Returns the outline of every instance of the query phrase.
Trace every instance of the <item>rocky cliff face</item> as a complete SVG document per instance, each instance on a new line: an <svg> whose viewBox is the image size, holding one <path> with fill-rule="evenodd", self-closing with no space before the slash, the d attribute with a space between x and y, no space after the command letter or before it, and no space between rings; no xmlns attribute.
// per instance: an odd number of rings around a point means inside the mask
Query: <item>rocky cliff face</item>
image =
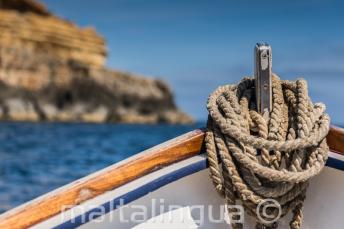
<svg viewBox="0 0 344 229"><path fill-rule="evenodd" d="M179 123L186 123L191 122L191 118L179 110L175 105L171 91L165 83L159 80L145 78L122 72L110 70L105 67L107 51L104 39L98 35L94 29L90 28L81 29L72 23L61 19L53 15L42 5L32 0L0 0L0 120L15 120L38 121L42 120L53 121L119 122L134 123L154 123L158 122Z"/></svg>

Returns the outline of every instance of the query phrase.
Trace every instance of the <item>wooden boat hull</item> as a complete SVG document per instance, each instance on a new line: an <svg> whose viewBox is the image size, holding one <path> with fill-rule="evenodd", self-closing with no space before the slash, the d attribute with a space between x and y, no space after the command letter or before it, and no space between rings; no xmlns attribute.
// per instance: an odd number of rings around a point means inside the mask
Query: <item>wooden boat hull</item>
<svg viewBox="0 0 344 229"><path fill-rule="evenodd" d="M217 195L208 174L207 163L203 148L204 130L195 130L138 154L134 156L40 197L1 215L0 220L0 228L95 228L162 228L223 228L228 228L228 224L223 220L224 206L224 200ZM344 208L344 200L341 196L344 185L344 133L343 129L332 127L327 139L332 152L323 173L313 179L307 195L303 228L342 228L340 215ZM244 219L246 228L252 228L253 223L247 215ZM288 219L284 220L281 225L287 225Z"/></svg>
<svg viewBox="0 0 344 229"><path fill-rule="evenodd" d="M73 228L78 227L86 229L91 228L162 228L204 228L228 228L228 224L224 219L224 201L214 190L208 172L206 159L204 155L199 155L181 161L144 176L109 192L100 195L37 225L33 228ZM341 196L344 188L344 156L330 152L330 158L324 171L318 176L312 179L305 203L303 228L319 229L324 228L342 228L342 213L344 209L344 200ZM254 223L249 216L244 215L245 228L253 228ZM288 216L280 222L281 228L287 228L289 220ZM151 219L154 223L147 222ZM164 213L166 217L161 217Z"/></svg>

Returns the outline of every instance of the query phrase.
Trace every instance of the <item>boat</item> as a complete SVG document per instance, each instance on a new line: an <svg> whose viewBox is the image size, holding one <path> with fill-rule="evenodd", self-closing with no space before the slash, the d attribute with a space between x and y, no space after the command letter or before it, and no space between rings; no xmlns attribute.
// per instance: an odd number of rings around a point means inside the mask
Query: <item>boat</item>
<svg viewBox="0 0 344 229"><path fill-rule="evenodd" d="M142 210L136 206L147 206L147 212L154 217L162 215L168 211L167 205L181 206L182 213L189 217L190 221L186 221L185 225L179 222L170 221L171 228L176 228L175 223L180 228L190 228L190 222L194 225L198 224L192 220L192 211L191 207L196 205L219 206L223 205L223 199L214 192L208 172L207 160L202 147L205 133L204 129L197 129L142 152L127 159L42 196L25 204L7 212L0 216L0 228L77 228L140 228L136 225L144 224L146 219L139 224L130 220L130 216L133 212ZM305 212L304 228L341 228L342 214L344 207L344 200L341 198L344 186L344 129L332 126L327 138L331 151L324 172L312 180L310 189L315 191L308 194L306 201ZM214 224L205 218L200 228L229 228L225 222ZM126 210L123 214L124 222L120 220L120 208L121 203ZM219 214L220 209L216 209L214 216ZM252 228L252 224L248 224L248 228ZM161 200L166 200L162 204Z"/></svg>
<svg viewBox="0 0 344 229"><path fill-rule="evenodd" d="M204 145L205 129L197 129L149 149L111 166L80 179L31 201L5 213L0 216L0 228L54 228L58 229L75 228L132 228L136 229L147 228L230 228L226 215L230 214L226 209L223 198L215 192L209 173L209 165ZM342 194L344 187L344 129L332 125L326 138L330 151L326 166L319 175L311 179L304 206L304 216L302 227L315 229L326 228L342 228L342 213L344 209L344 201ZM256 222L245 213L241 216L244 223L244 228L254 228ZM287 228L291 217L283 217L279 222L279 228ZM241 206L235 206L239 212Z"/></svg>

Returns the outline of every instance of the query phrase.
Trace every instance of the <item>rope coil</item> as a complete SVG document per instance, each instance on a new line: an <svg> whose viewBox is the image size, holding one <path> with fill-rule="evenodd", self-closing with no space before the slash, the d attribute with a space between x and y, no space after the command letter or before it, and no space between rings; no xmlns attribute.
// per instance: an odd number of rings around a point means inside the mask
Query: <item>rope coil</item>
<svg viewBox="0 0 344 229"><path fill-rule="evenodd" d="M330 118L325 112L325 105L318 103L313 105L308 95L307 82L302 79L294 81L283 81L273 74L272 81L272 110L267 119L256 111L254 78L245 78L237 85L228 85L220 87L209 96L207 107L209 112L205 142L211 177L216 190L225 199L228 206L236 204L240 200L246 212L255 217L258 227L268 227L273 228L277 227L277 222L271 223L263 222L256 211L258 205L267 199L275 199L281 206L281 218L292 211L293 217L290 223L290 228L295 229L300 228L302 220L302 209L309 181L322 170L328 157L328 147L326 141L326 136L329 130ZM232 228L242 228L242 223L232 223ZM234 212L234 208L228 208L228 212ZM270 214L277 214L273 210Z"/></svg>

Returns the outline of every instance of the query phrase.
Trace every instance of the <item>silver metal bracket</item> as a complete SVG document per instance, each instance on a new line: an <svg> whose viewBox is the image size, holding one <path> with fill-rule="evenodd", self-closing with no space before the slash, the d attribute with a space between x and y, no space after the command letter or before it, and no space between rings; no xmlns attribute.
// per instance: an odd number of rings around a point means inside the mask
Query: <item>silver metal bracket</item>
<svg viewBox="0 0 344 229"><path fill-rule="evenodd" d="M257 109L259 113L263 114L267 114L271 111L272 105L272 84L271 80L272 74L272 53L270 45L266 43L257 43L254 50L255 68L255 77L256 97Z"/></svg>

